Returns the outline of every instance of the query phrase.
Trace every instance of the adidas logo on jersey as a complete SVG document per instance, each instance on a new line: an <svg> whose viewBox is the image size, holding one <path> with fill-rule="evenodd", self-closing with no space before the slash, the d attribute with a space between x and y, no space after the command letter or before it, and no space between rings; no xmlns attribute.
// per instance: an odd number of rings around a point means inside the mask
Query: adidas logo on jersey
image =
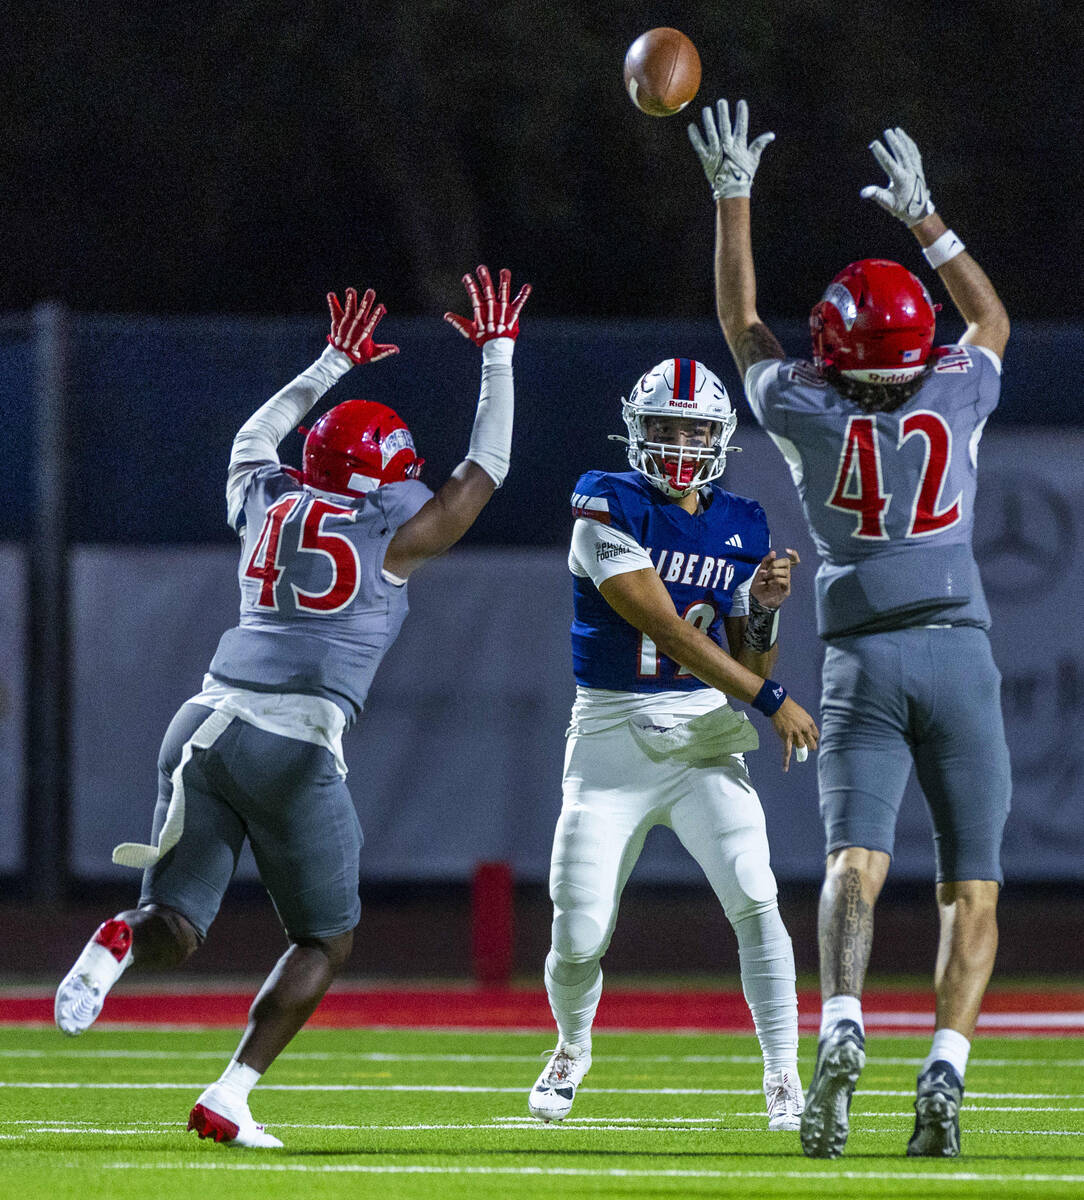
<svg viewBox="0 0 1084 1200"><path fill-rule="evenodd" d="M725 544L737 548L742 548L742 543L740 535L736 534L727 539Z"/></svg>

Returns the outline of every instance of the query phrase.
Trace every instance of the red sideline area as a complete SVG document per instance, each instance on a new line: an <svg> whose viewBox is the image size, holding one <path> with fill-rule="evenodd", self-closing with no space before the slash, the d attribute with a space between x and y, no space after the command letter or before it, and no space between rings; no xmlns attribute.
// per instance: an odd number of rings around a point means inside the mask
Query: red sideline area
<svg viewBox="0 0 1084 1200"><path fill-rule="evenodd" d="M328 1028L383 1027L551 1029L552 1023L544 990L466 986L459 988L390 988L332 991L324 999L308 1025ZM748 1010L740 991L677 991L611 988L604 993L596 1023L596 1029L661 1030L688 1029L723 1032L753 1032ZM187 1026L236 1026L245 1024L251 997L248 993L217 991L132 994L119 990L107 999L100 1023ZM1084 1035L1084 991L1036 991L1014 990L987 994L978 1030L987 1034ZM921 1033L933 1028L933 994L921 991L869 990L862 1001L868 1032ZM0 1023L53 1023L52 994L8 992L0 995ZM819 1022L819 995L807 990L798 994L801 1031L815 1032Z"/></svg>

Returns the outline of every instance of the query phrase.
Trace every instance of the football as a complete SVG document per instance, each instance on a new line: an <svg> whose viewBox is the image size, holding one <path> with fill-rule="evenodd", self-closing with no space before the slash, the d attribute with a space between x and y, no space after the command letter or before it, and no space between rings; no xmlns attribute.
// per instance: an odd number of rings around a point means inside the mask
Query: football
<svg viewBox="0 0 1084 1200"><path fill-rule="evenodd" d="M701 76L701 62L695 46L685 34L674 28L660 27L645 32L630 45L624 60L624 80L627 92L635 105L644 113L654 116L670 116L682 110L694 97L699 87Z"/></svg>

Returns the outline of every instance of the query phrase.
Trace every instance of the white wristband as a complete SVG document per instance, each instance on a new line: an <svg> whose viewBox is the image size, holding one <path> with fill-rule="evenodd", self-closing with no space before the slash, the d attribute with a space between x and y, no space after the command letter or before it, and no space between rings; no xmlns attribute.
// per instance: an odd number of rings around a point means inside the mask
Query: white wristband
<svg viewBox="0 0 1084 1200"><path fill-rule="evenodd" d="M929 246L923 249L923 254L931 268L936 270L958 255L965 249L965 245L952 230L947 230Z"/></svg>

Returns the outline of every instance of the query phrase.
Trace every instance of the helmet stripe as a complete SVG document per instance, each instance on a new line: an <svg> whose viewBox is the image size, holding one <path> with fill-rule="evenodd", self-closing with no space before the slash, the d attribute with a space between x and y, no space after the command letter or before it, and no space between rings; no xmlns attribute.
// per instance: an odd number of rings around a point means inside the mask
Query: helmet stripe
<svg viewBox="0 0 1084 1200"><path fill-rule="evenodd" d="M673 399L689 400L695 398L695 361L685 358L675 358L674 363L674 382Z"/></svg>

